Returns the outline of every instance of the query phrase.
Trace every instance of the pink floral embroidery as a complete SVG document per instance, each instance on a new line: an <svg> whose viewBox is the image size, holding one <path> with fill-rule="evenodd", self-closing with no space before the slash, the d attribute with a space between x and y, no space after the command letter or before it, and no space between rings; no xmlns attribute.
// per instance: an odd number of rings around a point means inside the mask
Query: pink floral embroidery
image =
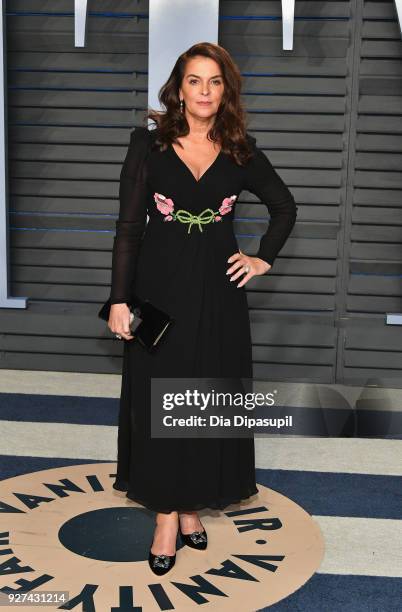
<svg viewBox="0 0 402 612"><path fill-rule="evenodd" d="M230 212L232 208L232 206L237 197L236 195L232 195L232 196L224 198L219 209L220 215L224 215Z"/></svg>
<svg viewBox="0 0 402 612"><path fill-rule="evenodd" d="M194 215L188 211L181 209L177 211L174 211L174 203L172 199L168 198L162 194L155 192L153 197L159 211L165 216L164 221L178 220L183 223L189 223L189 233L193 224L197 224L201 232L202 230L201 225L207 223L214 221L218 222L222 220L222 216L228 214L232 209L232 207L237 198L237 195L233 195L229 197L225 197L217 211L207 208L198 215Z"/></svg>
<svg viewBox="0 0 402 612"><path fill-rule="evenodd" d="M167 215L165 221L170 220L174 219L171 215L174 208L174 204L172 200L159 193L154 193L154 199L156 203L158 209L163 215Z"/></svg>

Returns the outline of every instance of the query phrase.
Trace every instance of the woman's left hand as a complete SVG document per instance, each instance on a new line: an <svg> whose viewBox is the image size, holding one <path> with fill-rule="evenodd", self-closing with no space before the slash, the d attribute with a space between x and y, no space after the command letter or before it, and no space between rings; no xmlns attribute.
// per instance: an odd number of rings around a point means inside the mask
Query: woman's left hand
<svg viewBox="0 0 402 612"><path fill-rule="evenodd" d="M257 257L246 256L239 248L239 252L234 253L228 260L228 263L233 263L232 267L229 267L226 273L228 275L234 272L236 273L231 276L230 281L234 281L242 275L244 275L241 281L237 285L237 287L241 287L250 280L253 276L265 274L272 266L267 262ZM244 267L248 268L248 272L245 271Z"/></svg>

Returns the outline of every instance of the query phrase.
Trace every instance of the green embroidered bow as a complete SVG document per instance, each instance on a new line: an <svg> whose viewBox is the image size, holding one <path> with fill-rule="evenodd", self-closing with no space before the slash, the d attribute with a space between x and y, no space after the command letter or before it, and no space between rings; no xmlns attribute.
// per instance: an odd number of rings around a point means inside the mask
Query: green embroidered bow
<svg viewBox="0 0 402 612"><path fill-rule="evenodd" d="M201 233L202 231L202 225L215 221L221 221L223 215L225 215L230 212L234 202L237 198L237 195L233 195L224 198L218 210L214 211L210 208L204 209L200 214L196 215L185 209L180 209L175 212L174 209L174 203L171 198L167 198L162 194L155 192L153 196L155 202L158 209L165 217L164 221L177 221L188 224L188 234L189 234L193 225L197 225Z"/></svg>
<svg viewBox="0 0 402 612"><path fill-rule="evenodd" d="M188 211L184 209L180 209L175 212L171 213L174 219L179 221L182 223L189 223L188 232L189 234L193 225L196 224L198 225L200 231L202 232L202 225L207 224L215 220L215 214L219 214L219 211L215 212L212 209L208 208L203 210L200 214L194 215Z"/></svg>

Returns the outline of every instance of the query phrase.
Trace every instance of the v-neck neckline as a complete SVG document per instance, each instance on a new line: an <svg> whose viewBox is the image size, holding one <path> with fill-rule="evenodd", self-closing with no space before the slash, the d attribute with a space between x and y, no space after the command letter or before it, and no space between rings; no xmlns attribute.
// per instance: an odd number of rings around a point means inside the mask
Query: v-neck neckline
<svg viewBox="0 0 402 612"><path fill-rule="evenodd" d="M174 148L172 143L170 143L170 148L179 161L180 161L187 170L196 184L200 183L201 181L205 176L212 168L216 163L220 157L222 152L222 148L212 162L201 175L198 180L195 176L192 171L189 167L182 159Z"/></svg>

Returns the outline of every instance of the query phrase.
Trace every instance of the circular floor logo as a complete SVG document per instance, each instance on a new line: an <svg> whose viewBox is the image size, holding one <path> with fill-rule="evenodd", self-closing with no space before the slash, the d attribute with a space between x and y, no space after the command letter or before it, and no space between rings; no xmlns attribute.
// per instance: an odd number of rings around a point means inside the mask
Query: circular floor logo
<svg viewBox="0 0 402 612"><path fill-rule="evenodd" d="M147 558L154 528L154 513L128 499L125 494L112 488L116 466L115 462L62 467L30 473L0 482L0 601L19 593L68 592L64 603L50 603L33 609L64 609L81 611L110 612L114 610L153 612L163 610L196 611L202 603L203 610L230 611L237 609L250 612L279 601L300 588L320 566L324 552L324 543L319 527L305 510L278 492L258 484L259 493L244 502L227 507L224 511L202 510L199 515L208 533L208 549L200 551L178 544L175 567L163 577L154 576L148 565Z"/></svg>

